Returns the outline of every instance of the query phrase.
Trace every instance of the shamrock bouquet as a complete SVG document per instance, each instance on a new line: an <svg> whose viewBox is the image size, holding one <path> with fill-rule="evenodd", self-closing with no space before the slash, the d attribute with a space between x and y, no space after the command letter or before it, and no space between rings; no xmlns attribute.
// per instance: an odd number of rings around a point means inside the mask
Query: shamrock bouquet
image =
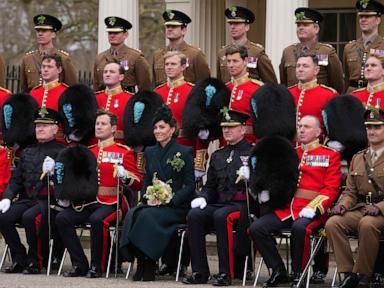
<svg viewBox="0 0 384 288"><path fill-rule="evenodd" d="M170 185L171 182L172 184L172 180L168 180L167 182L160 181L157 177L157 173L154 173L153 179L152 181L153 185L148 186L144 195L144 196L147 200L147 204L151 206L156 206L160 205L167 204L169 203L173 196L172 189Z"/></svg>

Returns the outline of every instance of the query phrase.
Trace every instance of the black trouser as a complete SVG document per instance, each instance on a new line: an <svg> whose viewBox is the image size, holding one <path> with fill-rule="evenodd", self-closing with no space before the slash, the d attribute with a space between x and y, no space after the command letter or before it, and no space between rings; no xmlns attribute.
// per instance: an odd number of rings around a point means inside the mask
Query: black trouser
<svg viewBox="0 0 384 288"><path fill-rule="evenodd" d="M116 220L116 205L106 205L98 203L94 203L87 206L80 212L75 211L71 206L58 214L56 218L56 224L58 227L64 245L68 250L71 257L72 265L80 267L83 271L87 271L89 267L88 261L81 244L80 240L77 236L75 226L85 223L90 223L91 227L91 265L101 272L105 271L105 262L108 245L108 233L106 229L105 223L108 224Z"/></svg>
<svg viewBox="0 0 384 288"><path fill-rule="evenodd" d="M293 273L298 273L302 272L302 261L304 249L310 248L305 246L306 227L314 220L306 218L299 218L294 221L290 218L282 222L274 213L269 213L254 221L251 225L250 229L251 235L257 248L261 254L268 268L275 269L284 265L283 261L279 253L272 233L277 233L283 229L291 228L291 247L292 269Z"/></svg>
<svg viewBox="0 0 384 288"><path fill-rule="evenodd" d="M227 220L228 216L232 213L240 211L240 203L231 203L233 204L221 205L209 205L203 209L197 208L191 209L188 214L187 219L189 244L190 248L192 269L193 272L199 272L207 277L210 274L206 251L206 246L205 235L214 229L217 237L217 244L219 263L219 273L226 273L233 276L233 264L230 263L230 256L232 259L232 251L233 247L229 247L229 239L232 239L232 235L228 238L228 233L232 233L232 229L228 232ZM232 273L231 270L231 264L232 266Z"/></svg>

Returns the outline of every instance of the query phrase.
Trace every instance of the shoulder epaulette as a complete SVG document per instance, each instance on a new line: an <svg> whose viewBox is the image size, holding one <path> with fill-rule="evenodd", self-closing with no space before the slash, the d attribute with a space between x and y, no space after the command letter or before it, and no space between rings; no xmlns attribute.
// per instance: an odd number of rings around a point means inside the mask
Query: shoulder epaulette
<svg viewBox="0 0 384 288"><path fill-rule="evenodd" d="M69 85L63 82L59 82L65 87L69 87Z"/></svg>
<svg viewBox="0 0 384 288"><path fill-rule="evenodd" d="M97 144L93 144L93 145L88 146L88 150L89 149L93 148L97 146Z"/></svg>
<svg viewBox="0 0 384 288"><path fill-rule="evenodd" d="M95 94L99 94L104 92L104 90L98 90L100 91L96 91Z"/></svg>
<svg viewBox="0 0 384 288"><path fill-rule="evenodd" d="M140 54L142 54L142 51L136 48L131 47L127 47L130 49Z"/></svg>
<svg viewBox="0 0 384 288"><path fill-rule="evenodd" d="M38 51L36 50L32 50L27 52L26 51L25 55L29 55L34 53Z"/></svg>
<svg viewBox="0 0 384 288"><path fill-rule="evenodd" d="M367 89L366 87L361 87L363 88L359 88L357 89L352 91L351 93L363 91Z"/></svg>
<svg viewBox="0 0 384 288"><path fill-rule="evenodd" d="M43 86L43 84L39 84L41 85L38 85L32 88L31 90L37 89L38 88L42 86Z"/></svg>
<svg viewBox="0 0 384 288"><path fill-rule="evenodd" d="M355 154L359 154L367 152L369 148L365 148L367 149L364 149L360 151L359 151Z"/></svg>
<svg viewBox="0 0 384 288"><path fill-rule="evenodd" d="M250 41L250 44L253 46L255 46L259 48L264 49L264 48L261 44Z"/></svg>
<svg viewBox="0 0 384 288"><path fill-rule="evenodd" d="M66 51L59 49L58 50L59 52L67 56L70 54Z"/></svg>
<svg viewBox="0 0 384 288"><path fill-rule="evenodd" d="M323 84L319 84L321 87L331 91L335 93L337 93L337 89L336 91L334 88L327 86Z"/></svg>
<svg viewBox="0 0 384 288"><path fill-rule="evenodd" d="M265 84L261 81L256 79L250 78L251 82L252 82L260 86L263 86Z"/></svg>
<svg viewBox="0 0 384 288"><path fill-rule="evenodd" d="M348 42L348 44L356 42L356 40L352 40Z"/></svg>
<svg viewBox="0 0 384 288"><path fill-rule="evenodd" d="M190 82L186 81L186 83L193 87L194 85L195 87L195 84Z"/></svg>
<svg viewBox="0 0 384 288"><path fill-rule="evenodd" d="M123 88L123 92L127 93L128 94L133 95L136 93L129 92L131 91L125 90Z"/></svg>
<svg viewBox="0 0 384 288"><path fill-rule="evenodd" d="M233 82L229 81L224 84L227 86Z"/></svg>
<svg viewBox="0 0 384 288"><path fill-rule="evenodd" d="M224 45L223 44L222 49L228 48L226 47L229 47L229 44L228 45Z"/></svg>
<svg viewBox="0 0 384 288"><path fill-rule="evenodd" d="M329 48L335 49L332 45L327 43L320 42L318 43Z"/></svg>
<svg viewBox="0 0 384 288"><path fill-rule="evenodd" d="M155 87L155 89L161 88L162 87L166 84L168 83L165 82Z"/></svg>
<svg viewBox="0 0 384 288"><path fill-rule="evenodd" d="M287 89L289 89L293 88L297 86L297 84L293 84L295 85L288 86Z"/></svg>
<svg viewBox="0 0 384 288"><path fill-rule="evenodd" d="M335 152L339 152L333 148L329 147L325 145L321 145L322 147Z"/></svg>
<svg viewBox="0 0 384 288"><path fill-rule="evenodd" d="M120 143L116 143L116 145L127 150L131 150L131 148L126 145Z"/></svg>
<svg viewBox="0 0 384 288"><path fill-rule="evenodd" d="M12 92L2 87L0 87L0 91L6 92L7 93L12 94Z"/></svg>

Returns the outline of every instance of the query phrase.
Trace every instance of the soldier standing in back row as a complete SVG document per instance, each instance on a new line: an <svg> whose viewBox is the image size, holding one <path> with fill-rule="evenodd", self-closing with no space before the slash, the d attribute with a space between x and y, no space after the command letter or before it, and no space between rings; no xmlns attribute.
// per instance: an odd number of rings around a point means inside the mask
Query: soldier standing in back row
<svg viewBox="0 0 384 288"><path fill-rule="evenodd" d="M297 83L298 81L295 74L296 64L299 54L306 53L315 54L319 60L320 71L317 78L319 83L333 88L342 94L343 90L343 75L342 66L335 49L331 45L318 42L318 34L320 29L319 24L323 19L322 15L318 11L308 8L298 8L295 11L297 29L296 30L297 36L300 42L290 45L284 49L279 69L280 69L280 77L281 83L289 87Z"/></svg>
<svg viewBox="0 0 384 288"><path fill-rule="evenodd" d="M105 88L103 84L103 73L105 65L109 62L117 62L125 69L125 76L122 82L123 88L135 94L137 85L138 90L150 89L151 84L149 68L149 65L141 51L130 47L129 47L123 43L128 36L128 30L132 28L132 24L125 19L113 16L109 16L104 20L108 34L108 40L110 44L110 48L97 55L94 66L94 82L93 87L95 91L103 90Z"/></svg>
<svg viewBox="0 0 384 288"><path fill-rule="evenodd" d="M77 83L76 71L69 54L65 51L56 49L53 45L53 40L56 36L56 34L62 27L60 20L52 16L44 14L38 14L33 19L35 25L34 28L36 32L37 43L39 44L38 50L31 51L26 53L22 60L20 75L21 90L24 92L28 92L35 87L42 84L41 69L42 58L46 55L58 54L62 58L63 68L60 79L60 82L70 85Z"/></svg>
<svg viewBox="0 0 384 288"><path fill-rule="evenodd" d="M187 57L186 68L184 75L186 82L196 83L199 80L204 80L210 76L210 72L206 57L200 48L192 46L184 41L184 37L187 32L187 26L191 21L190 17L180 11L174 10L168 10L163 13L163 18L165 21L165 32L166 36L169 41L169 45L166 47L157 49L154 54L153 65L153 81L156 87L157 86L167 82L167 77L164 66L164 56L167 52L176 50L181 52Z"/></svg>
<svg viewBox="0 0 384 288"><path fill-rule="evenodd" d="M380 56L384 55L384 38L378 34L378 28L381 22L381 16L384 12L384 6L376 0L363 1L359 0L356 3L356 7L358 11L360 29L362 34L359 39L351 41L345 46L343 56L343 64L345 79L345 87L348 92L352 91L358 88L366 87L368 82L364 75L364 70L369 54L376 54Z"/></svg>
<svg viewBox="0 0 384 288"><path fill-rule="evenodd" d="M265 54L264 47L259 44L251 42L247 37L247 33L250 28L250 24L254 22L255 18L253 12L246 8L238 6L234 6L225 10L225 17L226 15L229 29L229 33L232 39L232 44L240 45L246 47L248 51L248 60L247 69L250 78L262 81L264 83L277 83L277 79L271 62L267 55ZM218 51L217 66L217 78L221 80L225 83L229 82L231 80L231 76L228 72L225 51L228 45Z"/></svg>

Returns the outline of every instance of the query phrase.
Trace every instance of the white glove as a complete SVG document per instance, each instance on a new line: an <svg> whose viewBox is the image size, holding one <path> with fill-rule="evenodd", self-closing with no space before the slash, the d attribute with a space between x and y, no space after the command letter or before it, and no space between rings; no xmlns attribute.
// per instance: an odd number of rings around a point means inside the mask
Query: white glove
<svg viewBox="0 0 384 288"><path fill-rule="evenodd" d="M210 133L208 129L201 129L198 134L198 137L202 140L207 140L209 136Z"/></svg>
<svg viewBox="0 0 384 288"><path fill-rule="evenodd" d="M309 219L313 219L316 214L316 213L315 209L306 207L304 207L299 214L300 217L308 218Z"/></svg>
<svg viewBox="0 0 384 288"><path fill-rule="evenodd" d="M338 141L329 141L327 144L327 146L337 151L337 152L341 152L345 149L344 145L343 145Z"/></svg>
<svg viewBox="0 0 384 288"><path fill-rule="evenodd" d="M69 207L70 205L70 201L68 200L57 199L58 206L59 205L62 207Z"/></svg>
<svg viewBox="0 0 384 288"><path fill-rule="evenodd" d="M6 199L1 200L0 203L0 209L2 213L4 213L9 210L11 204L11 200L4 198Z"/></svg>
<svg viewBox="0 0 384 288"><path fill-rule="evenodd" d="M195 170L194 175L195 173L195 178L197 179L202 177L207 173L205 171Z"/></svg>
<svg viewBox="0 0 384 288"><path fill-rule="evenodd" d="M258 201L260 204L268 202L270 199L270 194L268 190L262 190L258 195Z"/></svg>
<svg viewBox="0 0 384 288"><path fill-rule="evenodd" d="M42 168L43 173L45 174L50 173L48 174L53 175L55 164L55 160L48 156L46 156L43 163Z"/></svg>
<svg viewBox="0 0 384 288"><path fill-rule="evenodd" d="M191 203L191 208L195 208L200 207L200 209L204 209L207 205L207 203L205 199L206 198L200 197L193 199Z"/></svg>
<svg viewBox="0 0 384 288"><path fill-rule="evenodd" d="M242 165L238 171L237 170L237 175L243 179L248 180L249 180L250 176L250 170L248 166L244 165L243 166Z"/></svg>
<svg viewBox="0 0 384 288"><path fill-rule="evenodd" d="M123 166L119 165L118 168L118 172L117 174L119 178L125 179L127 176L127 172Z"/></svg>

